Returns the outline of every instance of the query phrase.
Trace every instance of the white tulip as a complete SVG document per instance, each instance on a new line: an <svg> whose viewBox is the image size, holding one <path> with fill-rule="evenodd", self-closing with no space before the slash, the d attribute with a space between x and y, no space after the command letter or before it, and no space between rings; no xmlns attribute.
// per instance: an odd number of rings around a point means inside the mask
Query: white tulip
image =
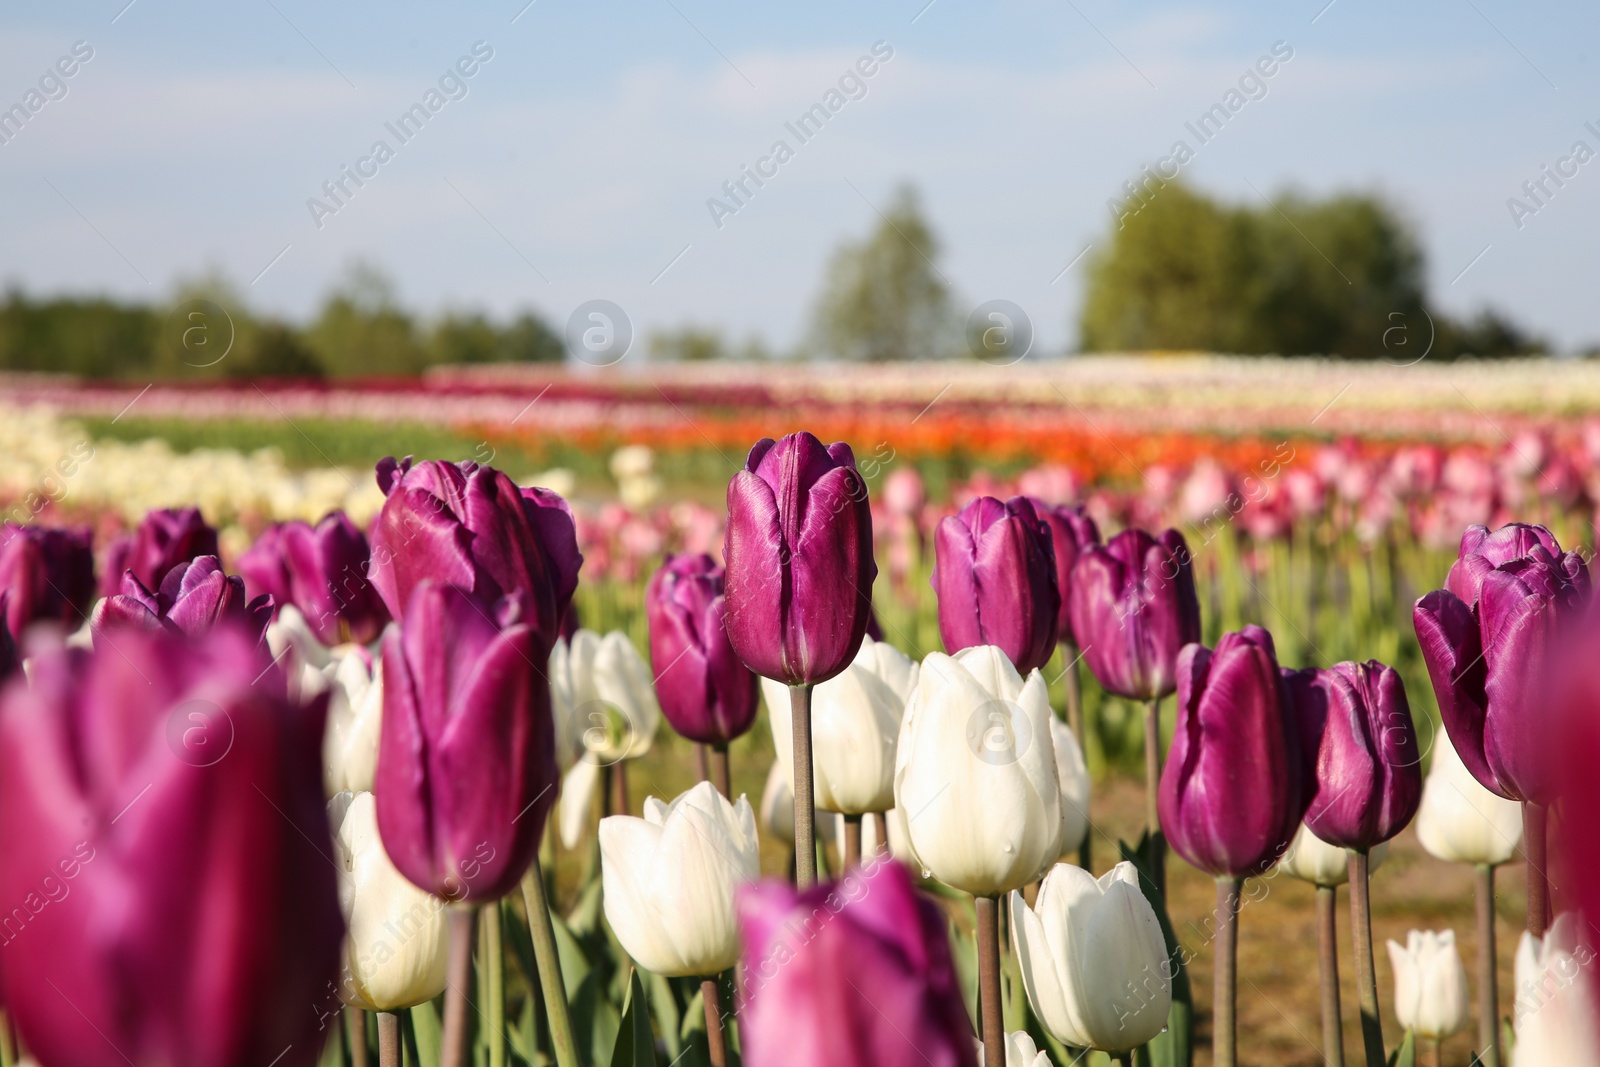
<svg viewBox="0 0 1600 1067"><path fill-rule="evenodd" d="M770 770L759 807L759 825L763 832L792 846L794 842L793 796L788 778L780 764L774 762ZM824 818L815 821L815 834L818 841L831 845L843 836L842 815L838 822Z"/></svg>
<svg viewBox="0 0 1600 1067"><path fill-rule="evenodd" d="M1316 836L1302 823L1288 849L1277 863L1276 870L1320 887L1336 887L1347 883L1349 871L1349 851L1341 847L1329 844ZM1389 852L1389 842L1382 842L1369 851L1369 875L1382 865Z"/></svg>
<svg viewBox="0 0 1600 1067"><path fill-rule="evenodd" d="M345 791L360 792L373 790L381 725L383 697L381 661L369 666L365 650L346 645L338 657L323 673L332 675L323 750L325 788L330 796Z"/></svg>
<svg viewBox="0 0 1600 1067"><path fill-rule="evenodd" d="M1069 725L1057 717L1051 716L1050 726L1061 798L1062 832L1061 857L1077 851L1083 844L1090 830L1091 781L1083 753Z"/></svg>
<svg viewBox="0 0 1600 1067"><path fill-rule="evenodd" d="M347 1004L369 1011L394 1011L433 999L446 987L448 963L448 926L445 902L416 887L397 870L385 852L377 827L375 800L371 792L343 793L335 797L328 807L335 824L339 899L347 925L340 996Z"/></svg>
<svg viewBox="0 0 1600 1067"><path fill-rule="evenodd" d="M1600 1024L1593 1009L1596 993L1595 952L1583 934L1581 916L1569 911L1558 916L1542 940L1523 932L1515 963L1516 998L1514 1016L1515 1042L1512 1067L1542 1067L1600 1063Z"/></svg>
<svg viewBox="0 0 1600 1067"><path fill-rule="evenodd" d="M702 782L667 805L654 797L646 798L645 817L611 816L601 820L599 834L602 862L602 891L606 918L624 949L642 968L664 976L712 976L733 965L739 958L735 898L739 885L759 878L759 851L753 810L744 796L733 805L708 782Z"/></svg>
<svg viewBox="0 0 1600 1067"><path fill-rule="evenodd" d="M1037 1048L1030 1035L1025 1031L1015 1031L1005 1034L1005 1067L1052 1067L1047 1053ZM979 1067L985 1067L985 1051L980 1041L977 1047Z"/></svg>
<svg viewBox="0 0 1600 1067"><path fill-rule="evenodd" d="M1457 948L1453 931L1436 932L1411 930L1404 946L1390 939L1387 944L1395 986L1395 1015L1402 1028L1414 1030L1423 1037L1439 1040L1463 1030L1470 1018L1469 995L1466 972Z"/></svg>
<svg viewBox="0 0 1600 1067"><path fill-rule="evenodd" d="M1045 876L1032 909L1018 892L1009 894L1013 943L1029 1004L1048 1031L1066 1045L1124 1053L1152 1039L1166 1026L1171 1000L1170 965L1157 916L1138 885L1138 876L1133 864L1123 861L1099 879L1073 864L1058 864Z"/></svg>
<svg viewBox="0 0 1600 1067"><path fill-rule="evenodd" d="M927 656L901 726L896 769L895 804L906 816L910 847L920 867L948 885L979 896L997 896L1033 881L1062 855L1062 802L1049 724L1053 718L1043 676L1035 669L1025 683L1003 652L993 646L975 646L952 656L932 652Z"/></svg>
<svg viewBox="0 0 1600 1067"><path fill-rule="evenodd" d="M332 651L314 636L300 611L291 604L279 606L277 617L266 626L265 637L269 651L286 679L289 699L303 702L328 689L328 679L324 672L332 661Z"/></svg>
<svg viewBox="0 0 1600 1067"><path fill-rule="evenodd" d="M575 848L597 798L601 768L648 753L662 719L650 669L626 634L616 630L603 635L580 628L569 640L556 641L548 665L558 752L572 761L560 791L558 820L563 846Z"/></svg>
<svg viewBox="0 0 1600 1067"><path fill-rule="evenodd" d="M1478 865L1499 865L1510 861L1521 841L1523 825L1520 805L1495 795L1478 782L1467 769L1446 733L1440 730L1434 750L1433 763L1426 780L1416 821L1417 837L1425 850L1440 860Z"/></svg>
<svg viewBox="0 0 1600 1067"><path fill-rule="evenodd" d="M816 809L854 814L886 810L894 805L895 751L905 705L919 675L918 665L892 646L866 637L854 661L840 674L813 687L811 699L814 799ZM761 682L778 760L793 787L793 736L789 689L780 682L763 678Z"/></svg>

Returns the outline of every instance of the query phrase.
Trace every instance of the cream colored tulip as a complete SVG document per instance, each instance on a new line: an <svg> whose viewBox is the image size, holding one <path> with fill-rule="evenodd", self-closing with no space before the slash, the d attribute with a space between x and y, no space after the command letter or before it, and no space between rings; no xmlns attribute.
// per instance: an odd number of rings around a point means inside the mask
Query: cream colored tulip
<svg viewBox="0 0 1600 1067"><path fill-rule="evenodd" d="M1593 1010L1597 994L1595 974L1596 954L1584 932L1584 923L1578 913L1569 912L1559 915L1541 940L1524 931L1516 954L1513 1067L1545 1067L1600 1064L1600 1021Z"/></svg>
<svg viewBox="0 0 1600 1067"><path fill-rule="evenodd" d="M1036 1016L1051 1034L1067 1045L1123 1053L1144 1044L1165 1028L1171 1002L1170 965L1157 916L1138 885L1138 875L1132 863L1121 862L1099 879L1077 866L1065 863L1054 866L1043 880L1034 906L1029 908L1020 892L1009 896L1013 945L1027 996Z"/></svg>
<svg viewBox="0 0 1600 1067"><path fill-rule="evenodd" d="M1062 847L1061 856L1065 857L1081 848L1090 831L1090 809L1092 784L1083 753L1069 725L1057 717L1051 716L1050 726L1061 798L1062 830Z"/></svg>
<svg viewBox="0 0 1600 1067"><path fill-rule="evenodd" d="M811 709L815 808L819 810L856 814L886 810L894 805L895 751L906 700L916 683L919 666L890 645L865 638L854 660L842 673L813 687ZM781 683L764 677L760 684L769 715L777 758L793 788L793 736L789 689Z"/></svg>
<svg viewBox="0 0 1600 1067"><path fill-rule="evenodd" d="M330 796L343 791L357 792L370 791L374 784L382 714L383 695L381 662L373 662L370 668L365 650L345 645L324 673L330 675L329 700L323 750L325 788Z"/></svg>
<svg viewBox="0 0 1600 1067"><path fill-rule="evenodd" d="M1501 865L1511 860L1521 842L1523 825L1520 805L1491 793L1468 771L1445 731L1439 730L1433 752L1433 763L1425 782L1416 821L1417 836L1424 849L1440 860L1478 865Z"/></svg>
<svg viewBox="0 0 1600 1067"><path fill-rule="evenodd" d="M1026 1031L1015 1031L1005 1034L1005 1067L1052 1067L1047 1052L1038 1049L1031 1037ZM978 1061L979 1067L985 1067L985 1051L980 1041L977 1047Z"/></svg>
<svg viewBox="0 0 1600 1067"><path fill-rule="evenodd" d="M603 903L607 920L622 946L642 968L664 976L712 976L733 965L739 958L735 897L738 887L759 877L759 849L753 812L745 796L733 805L708 782L702 782L668 804L647 797L644 818L611 815L600 822Z"/></svg>
<svg viewBox="0 0 1600 1067"><path fill-rule="evenodd" d="M759 824L763 833L792 846L795 842L793 809L794 799L787 776L779 763L773 762L759 806ZM830 845L842 837L842 825L833 820L823 818L814 821L817 840Z"/></svg>
<svg viewBox="0 0 1600 1067"><path fill-rule="evenodd" d="M377 827L375 800L371 792L337 794L328 807L335 826L339 898L347 926L343 953L344 965L338 992L345 1003L369 1011L394 1011L433 999L446 988L448 961L448 926L445 902L416 887L398 871L385 852Z"/></svg>
<svg viewBox="0 0 1600 1067"><path fill-rule="evenodd" d="M906 815L910 847L921 868L948 885L979 896L997 896L1033 881L1062 855L1062 802L1050 725L1053 716L1042 675L1035 669L1025 682L1002 651L993 646L975 646L952 656L932 652L925 660L902 723L897 756L895 803Z"/></svg>
<svg viewBox="0 0 1600 1067"><path fill-rule="evenodd" d="M1401 1026L1436 1041L1454 1034L1465 1028L1471 1016L1466 972L1457 948L1453 931L1436 932L1411 930L1404 946L1392 940L1386 941L1395 985L1395 1015Z"/></svg>
<svg viewBox="0 0 1600 1067"><path fill-rule="evenodd" d="M1348 883L1350 851L1321 840L1302 823L1288 849L1276 865L1277 871L1321 887L1336 887ZM1389 852L1389 842L1382 842L1369 851L1369 875L1382 865Z"/></svg>

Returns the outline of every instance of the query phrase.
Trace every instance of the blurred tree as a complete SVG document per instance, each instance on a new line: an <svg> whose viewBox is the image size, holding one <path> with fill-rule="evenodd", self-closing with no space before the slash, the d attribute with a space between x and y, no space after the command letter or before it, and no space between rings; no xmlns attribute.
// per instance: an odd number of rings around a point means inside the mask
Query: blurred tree
<svg viewBox="0 0 1600 1067"><path fill-rule="evenodd" d="M949 354L960 331L951 318L948 287L933 262L940 252L938 240L923 216L917 195L909 185L900 187L877 229L862 242L845 244L835 252L826 272L823 294L815 311L811 347L840 359L874 362L932 358Z"/></svg>
<svg viewBox="0 0 1600 1067"><path fill-rule="evenodd" d="M704 327L685 326L675 330L654 332L649 338L649 357L651 361L672 362L688 362L724 359L728 354L721 334L716 330Z"/></svg>
<svg viewBox="0 0 1600 1067"><path fill-rule="evenodd" d="M161 329L152 363L154 371L163 376L184 379L320 378L325 373L319 359L294 328L278 320L257 318L224 273L215 268L202 275L180 281L171 303L159 310Z"/></svg>
<svg viewBox="0 0 1600 1067"><path fill-rule="evenodd" d="M1229 207L1198 194L1178 182L1157 189L1138 212L1120 219L1108 245L1091 259L1079 330L1084 351L1172 349L1283 355L1329 354L1352 358L1395 358L1390 346L1396 323L1419 324L1431 316L1441 340L1432 351L1433 358L1454 358L1475 345L1484 356L1518 354L1538 345L1501 319L1461 327L1426 306L1423 255L1409 227L1387 204L1371 196L1344 194L1320 201L1289 195L1270 205Z"/></svg>
<svg viewBox="0 0 1600 1067"><path fill-rule="evenodd" d="M334 376L383 374L400 375L419 373L426 366L427 354L418 340L413 320L397 306L391 281L373 266L359 261L349 267L345 281L330 294L308 334L308 342L322 365Z"/></svg>
<svg viewBox="0 0 1600 1067"><path fill-rule="evenodd" d="M160 317L148 307L118 303L106 298L60 298L33 300L18 288L11 288L0 305L0 369L43 371L109 378L147 373L160 331Z"/></svg>
<svg viewBox="0 0 1600 1067"><path fill-rule="evenodd" d="M532 312L524 312L509 324L501 336L499 348L503 360L513 362L562 362L566 356L564 339L541 318Z"/></svg>
<svg viewBox="0 0 1600 1067"><path fill-rule="evenodd" d="M435 324L430 332L427 355L431 364L473 364L493 362L497 359L500 339L498 332L483 314L448 313Z"/></svg>

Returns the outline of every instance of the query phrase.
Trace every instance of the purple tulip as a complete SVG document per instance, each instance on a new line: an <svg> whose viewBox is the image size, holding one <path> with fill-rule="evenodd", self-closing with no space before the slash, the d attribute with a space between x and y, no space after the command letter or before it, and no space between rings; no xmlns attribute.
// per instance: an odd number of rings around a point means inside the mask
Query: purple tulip
<svg viewBox="0 0 1600 1067"><path fill-rule="evenodd" d="M319 761L325 698L303 706L283 700L280 687L253 684L260 670L252 640L224 627L197 640L135 631L119 635L117 651L35 650L32 685L11 684L0 697L0 895L9 909L0 925L6 965L0 969L0 994L28 1049L42 1064L123 1067L130 1063L212 1067L313 1065L320 1045L318 1005L327 1005L337 972L343 931Z"/></svg>
<svg viewBox="0 0 1600 1067"><path fill-rule="evenodd" d="M173 567L204 555L217 556L219 552L216 530L206 523L199 510L192 507L181 509L156 509L149 511L134 531L119 538L110 546L101 578L101 594L110 597L121 591L123 572L131 570L145 587L155 587Z"/></svg>
<svg viewBox="0 0 1600 1067"><path fill-rule="evenodd" d="M1309 805L1303 821L1315 836L1333 845L1366 851L1396 835L1412 820L1420 803L1422 786L1421 755L1402 679L1396 670L1374 660L1363 663L1344 662L1327 669L1286 670L1282 674L1298 718Z"/></svg>
<svg viewBox="0 0 1600 1067"><path fill-rule="evenodd" d="M1460 556L1447 578L1447 588L1426 594L1414 606L1413 622L1446 729L1463 762L1481 784L1503 798L1547 805L1555 798L1549 763L1550 724L1543 687L1549 665L1547 654L1561 624L1589 598L1590 578L1578 553L1564 553L1544 527L1513 524L1491 534L1483 526L1470 527L1462 538Z"/></svg>
<svg viewBox="0 0 1600 1067"><path fill-rule="evenodd" d="M886 858L847 875L841 881L800 892L784 882L766 881L741 890L738 905L743 946L745 1002L740 1011L740 1036L746 1062L771 1067L975 1067L976 1045L949 952L946 920L932 902L918 896L904 867Z"/></svg>
<svg viewBox="0 0 1600 1067"><path fill-rule="evenodd" d="M89 531L6 524L0 525L0 588L11 591L5 622L13 635L19 636L30 623L43 620L59 622L75 630L85 618L95 594L94 562Z"/></svg>
<svg viewBox="0 0 1600 1067"><path fill-rule="evenodd" d="M681 736L706 744L723 745L749 731L758 710L758 679L739 658L727 636L723 570L707 554L670 556L651 580L646 591L651 660L655 675L655 688L663 714Z"/></svg>
<svg viewBox="0 0 1600 1067"><path fill-rule="evenodd" d="M877 571L872 555L871 513L865 485L848 444L838 443L824 447L815 436L801 431L777 441L759 440L728 488L729 518L725 536L727 627L730 639L743 661L756 673L791 685L811 685L837 675L852 661L862 643L871 609L871 589Z"/></svg>
<svg viewBox="0 0 1600 1067"><path fill-rule="evenodd" d="M931 580L937 594L940 634L949 654L982 644L999 647L1023 674L1047 664L1055 649L1060 602L1050 528L1040 517L1027 497L1014 497L1004 503L993 497L977 497L939 524L935 536L936 561Z"/></svg>
<svg viewBox="0 0 1600 1067"><path fill-rule="evenodd" d="M1029 497L1039 518L1049 525L1060 600L1060 608L1057 625L1057 640L1078 643L1072 627L1070 598L1072 572L1079 556L1091 545L1097 546L1102 542L1097 525L1084 507L1068 505L1050 505L1036 498Z"/></svg>
<svg viewBox="0 0 1600 1067"><path fill-rule="evenodd" d="M1175 850L1196 867L1218 877L1243 877L1263 874L1290 845L1305 811L1307 789L1303 785L1304 768L1297 721L1277 665L1271 635L1258 626L1246 626L1242 632L1224 634L1214 651L1198 644L1187 645L1177 659L1177 718L1171 751L1161 778L1158 800L1161 826Z"/></svg>
<svg viewBox="0 0 1600 1067"><path fill-rule="evenodd" d="M523 621L521 592L492 603L459 588L424 578L415 588L398 630L389 630L383 642L383 707L375 785L379 833L394 865L415 885L446 899L494 900L515 888L534 857L559 779L549 687L542 667L549 650L542 636Z"/></svg>
<svg viewBox="0 0 1600 1067"><path fill-rule="evenodd" d="M502 471L468 462L427 461L414 464L410 456L400 462L388 457L377 465L377 481L387 498L373 530L369 576L392 616L399 618L418 583L428 577L472 591L488 603L517 592L523 593L523 617L548 649L554 644L574 593L582 560L571 510L560 496L540 488L519 489Z"/></svg>
<svg viewBox="0 0 1600 1067"><path fill-rule="evenodd" d="M269 528L240 559L238 566L253 594L271 592L279 605L292 603L304 616L311 631L325 646L349 642L367 644L378 638L391 615L369 578L370 553L366 537L342 510L327 514L315 527L299 520Z"/></svg>
<svg viewBox="0 0 1600 1067"><path fill-rule="evenodd" d="M1189 550L1181 533L1170 528L1154 539L1143 530L1128 528L1115 536L1104 546L1088 545L1073 568L1069 596L1072 631L1083 650L1083 658L1105 690L1129 699L1152 700L1171 694L1177 683L1179 653L1187 644L1201 640L1200 613Z"/></svg>
<svg viewBox="0 0 1600 1067"><path fill-rule="evenodd" d="M97 637L101 632L128 626L154 630L165 628L192 637L203 635L225 621L235 624L242 632L259 641L273 612L273 598L265 593L248 601L244 578L225 574L216 556L203 556L170 569L154 593L145 586L131 570L124 573L122 591L99 602L91 621L91 630Z"/></svg>

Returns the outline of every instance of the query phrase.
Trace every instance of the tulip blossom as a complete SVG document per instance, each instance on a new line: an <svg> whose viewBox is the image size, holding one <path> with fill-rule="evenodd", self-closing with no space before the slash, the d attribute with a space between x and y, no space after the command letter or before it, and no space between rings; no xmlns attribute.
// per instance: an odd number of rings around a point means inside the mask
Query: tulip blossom
<svg viewBox="0 0 1600 1067"><path fill-rule="evenodd" d="M652 683L650 670L627 635L619 630L602 635L580 628L569 641L558 641L549 658L548 668L554 711L557 748L561 760L572 760L561 786L559 828L564 846L574 848L598 795L602 769L646 754L652 746L662 715Z"/></svg>
<svg viewBox="0 0 1600 1067"><path fill-rule="evenodd" d="M107 554L101 578L102 595L110 597L121 591L124 571L132 571L139 582L148 588L156 587L172 568L202 556L219 556L217 531L206 523L198 508L155 509L148 512L135 530L113 542Z"/></svg>
<svg viewBox="0 0 1600 1067"><path fill-rule="evenodd" d="M1001 650L992 646L977 646L950 656L931 652L925 659L901 724L895 772L895 806L907 813L910 845L920 864L942 882L977 896L994 897L1036 880L1062 853L1062 802L1050 726L1053 717L1042 675L1034 669L1025 682Z"/></svg>
<svg viewBox="0 0 1600 1067"><path fill-rule="evenodd" d="M522 621L520 597L507 597L488 605L466 590L425 579L417 585L399 628L388 631L383 643L383 709L375 787L378 823L385 848L397 868L418 887L450 900L493 900L514 889L532 860L551 804L558 774L547 684L539 667L543 639Z"/></svg>
<svg viewBox="0 0 1600 1067"><path fill-rule="evenodd" d="M670 556L647 586L645 605L649 622L651 663L655 673L655 688L663 714L681 736L706 744L724 745L747 732L754 723L758 708L757 678L739 658L727 636L723 569L703 554Z"/></svg>
<svg viewBox="0 0 1600 1067"><path fill-rule="evenodd" d="M154 593L130 570L124 573L121 593L104 598L95 608L90 627L95 634L127 627L150 629L165 628L179 634L198 637L226 620L260 641L272 612L273 598L264 594L246 602L246 585L241 577L225 574L216 556L201 556L174 566L163 578Z"/></svg>
<svg viewBox="0 0 1600 1067"><path fill-rule="evenodd" d="M1046 1051L1038 1049L1030 1035L1025 1031L1016 1031L1005 1034L1006 1057L1004 1067L1053 1067ZM984 1067L984 1054L981 1044L978 1049L978 1067Z"/></svg>
<svg viewBox="0 0 1600 1067"><path fill-rule="evenodd" d="M793 795L786 772L780 763L773 761L758 809L758 823L762 834L784 842L792 847L795 843ZM836 819L823 819L816 824L817 840L826 845L832 845L842 838L842 815Z"/></svg>
<svg viewBox="0 0 1600 1067"><path fill-rule="evenodd" d="M839 674L813 688L812 702L814 802L819 809L856 815L884 811L895 806L894 787L897 741L906 704L918 681L919 665L891 645L865 637L853 663ZM767 704L778 765L782 767L789 787L793 788L793 735L789 695L783 684L764 678L760 685Z"/></svg>
<svg viewBox="0 0 1600 1067"><path fill-rule="evenodd" d="M1068 593L1072 632L1084 651L1084 659L1105 690L1130 699L1151 700L1171 694L1177 684L1179 652L1186 645L1200 640L1200 615L1189 550L1181 533L1168 529L1155 538L1142 530L1128 528L1103 545L1087 545L1075 564Z"/></svg>
<svg viewBox="0 0 1600 1067"><path fill-rule="evenodd" d="M1431 932L1411 930L1404 946L1390 939L1387 944L1395 986L1395 1015L1402 1027L1413 1030L1420 1036L1439 1041L1464 1029L1470 1018L1470 1003L1466 971L1458 952L1453 931Z"/></svg>
<svg viewBox="0 0 1600 1067"><path fill-rule="evenodd" d="M1513 523L1491 534L1482 526L1470 527L1462 539L1460 557L1451 569L1445 589L1431 592L1417 602L1412 616L1445 726L1465 766L1484 787L1504 798L1547 806L1553 798L1552 775L1547 767L1549 720L1541 689L1546 671L1547 649L1561 620L1588 597L1590 586L1587 570L1576 552L1563 553L1545 528Z"/></svg>
<svg viewBox="0 0 1600 1067"><path fill-rule="evenodd" d="M119 634L115 653L55 647L34 653L31 686L10 685L0 700L0 898L17 905L7 918L0 991L23 1042L39 1063L123 1067L128 1063L223 1067L314 1064L319 1046L316 1005L334 983L343 928L316 757L323 707L289 705L268 685L253 685L261 670L252 640L225 627L192 640L138 630Z"/></svg>
<svg viewBox="0 0 1600 1067"><path fill-rule="evenodd" d="M383 672L364 647L350 647L324 669L329 694L328 719L323 742L323 763L325 787L330 796L342 792L370 792L375 783L383 707Z"/></svg>
<svg viewBox="0 0 1600 1067"><path fill-rule="evenodd" d="M804 431L776 442L764 438L751 449L744 468L730 481L724 552L726 563L727 633L738 654L755 673L793 686L815 684L837 675L854 660L866 630L876 566L873 562L871 516L865 485L848 444L826 445Z"/></svg>
<svg viewBox="0 0 1600 1067"><path fill-rule="evenodd" d="M16 638L34 621L50 620L75 629L86 616L95 594L94 562L89 531L0 523L0 590L10 591L5 623Z"/></svg>
<svg viewBox="0 0 1600 1067"><path fill-rule="evenodd" d="M1280 677L1271 635L1254 625L1223 636L1214 651L1195 644L1185 648L1178 662L1176 727L1171 751L1160 783L1160 822L1174 848L1193 865L1219 878L1263 874L1290 845L1305 809L1302 760L1297 724Z"/></svg>
<svg viewBox="0 0 1600 1067"><path fill-rule="evenodd" d="M1063 856L1080 848L1090 832L1089 812L1090 808L1092 783L1082 750L1071 729L1066 723L1052 715L1049 724L1061 797L1062 833L1061 845Z"/></svg>
<svg viewBox="0 0 1600 1067"><path fill-rule="evenodd" d="M377 483L387 498L373 528L369 578L393 617L399 617L417 583L429 577L470 590L487 603L516 592L524 593L523 617L547 651L555 641L575 590L582 560L571 510L559 496L545 489L520 489L501 471L471 463L395 461L391 456L377 464Z"/></svg>
<svg viewBox="0 0 1600 1067"><path fill-rule="evenodd" d="M444 901L414 886L389 860L378 830L375 798L370 792L339 793L328 808L336 828L335 857L339 878L339 897L347 928L339 993L345 1003L366 1011L391 1012L433 999L444 991L447 982L449 929Z"/></svg>
<svg viewBox="0 0 1600 1067"><path fill-rule="evenodd" d="M1302 823L1289 847L1277 864L1275 870L1322 888L1334 888L1348 883L1349 874L1348 851L1319 839L1306 825ZM1389 842L1382 842L1372 848L1369 854L1369 873L1376 870L1388 856Z"/></svg>
<svg viewBox="0 0 1600 1067"><path fill-rule="evenodd" d="M1600 1002L1600 983L1595 976L1596 953L1579 912L1565 912L1557 917L1542 940L1525 931L1518 946L1515 963L1516 1002L1513 1015L1515 1036L1513 1067L1541 1067L1600 1063L1600 1018L1594 1006Z"/></svg>
<svg viewBox="0 0 1600 1067"><path fill-rule="evenodd" d="M731 804L711 783L703 781L668 804L650 796L645 802L643 819L619 814L602 819L599 831L602 865L602 897L607 920L624 949L644 969L669 977L716 975L739 961L739 945L735 906L736 890L759 877L759 851L754 814L745 796Z"/></svg>
<svg viewBox="0 0 1600 1067"><path fill-rule="evenodd" d="M1440 733L1433 746L1433 763L1425 782L1416 821L1418 841L1427 852L1440 860L1484 866L1497 866L1511 861L1521 840L1523 829L1520 805L1491 793L1467 770L1448 735Z"/></svg>
<svg viewBox="0 0 1600 1067"><path fill-rule="evenodd" d="M314 527L300 520L268 528L238 560L238 569L253 593L270 592L279 605L295 604L320 642L330 646L346 642L369 644L378 637L391 615L369 578L370 552L366 537L342 510L329 513Z"/></svg>
<svg viewBox="0 0 1600 1067"><path fill-rule="evenodd" d="M1050 505L1036 498L1029 498L1038 516L1050 528L1052 553L1055 566L1060 603L1057 624L1057 637L1059 641L1081 644L1076 638L1072 629L1070 592L1072 587L1072 574L1078 558L1089 546L1101 544L1099 529L1083 506Z"/></svg>
<svg viewBox="0 0 1600 1067"><path fill-rule="evenodd" d="M1140 888L1134 864L1121 862L1099 879L1081 868L1067 863L1055 865L1042 881L1035 905L1029 908L1020 892L1009 895L1013 944L1028 1000L1039 1020L1052 1035L1067 1045L1122 1053L1145 1044L1166 1028L1171 1002L1171 968L1157 915Z"/></svg>
<svg viewBox="0 0 1600 1067"><path fill-rule="evenodd" d="M937 595L940 633L948 653L980 645L998 646L1021 672L1045 666L1055 650L1060 601L1050 527L1040 518L1028 498L1014 497L1004 502L992 497L979 497L966 504L958 515L945 518L936 530L933 586Z"/></svg>
<svg viewBox="0 0 1600 1067"><path fill-rule="evenodd" d="M846 875L841 881L800 891L782 882L766 881L743 889L738 901L746 1001L739 1022L744 1062L768 1067L973 1067L976 1061L972 1032L950 952L946 919L933 902L918 895L906 870L894 861L882 860Z"/></svg>
<svg viewBox="0 0 1600 1067"><path fill-rule="evenodd" d="M1302 753L1306 760L1307 828L1322 840L1340 847L1365 851L1401 832L1416 812L1422 788L1419 748L1402 680L1396 670L1375 661L1360 663L1343 662L1331 668L1284 671L1284 681L1299 720Z"/></svg>

